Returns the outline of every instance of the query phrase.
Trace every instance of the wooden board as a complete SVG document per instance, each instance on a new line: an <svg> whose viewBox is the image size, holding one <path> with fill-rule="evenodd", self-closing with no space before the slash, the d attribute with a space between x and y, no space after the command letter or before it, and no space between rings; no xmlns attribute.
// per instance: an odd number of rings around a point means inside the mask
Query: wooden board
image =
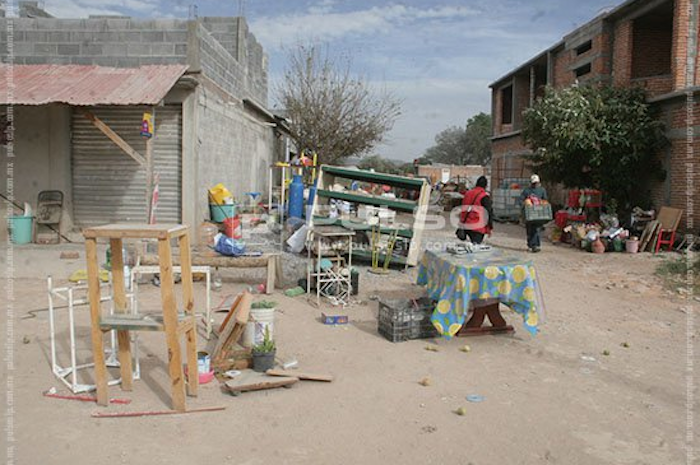
<svg viewBox="0 0 700 465"><path fill-rule="evenodd" d="M281 370L271 369L266 372L267 376L284 377L294 377L300 380L317 381L328 382L332 382L334 378L332 375L316 374L314 373L298 372L290 370Z"/></svg>
<svg viewBox="0 0 700 465"><path fill-rule="evenodd" d="M648 244L651 240L653 233L658 226L658 221L650 221L646 226L640 238L640 244L639 251L645 251Z"/></svg>
<svg viewBox="0 0 700 465"><path fill-rule="evenodd" d="M296 377L277 377L269 376L264 373L260 373L250 370L245 370L240 375L233 379L224 383L227 390L232 393L236 393L253 391L269 389L293 385L300 380Z"/></svg>
<svg viewBox="0 0 700 465"><path fill-rule="evenodd" d="M229 353L242 335L249 318L252 295L247 291L242 294L240 302L231 309L231 314L227 316L228 323L221 330L220 336L212 356L212 365L217 368L221 368L228 357Z"/></svg>
<svg viewBox="0 0 700 465"><path fill-rule="evenodd" d="M209 252L194 253L191 257L192 266L206 266L228 268L259 268L268 266L271 256L277 257L279 254L269 253L264 253L258 256L247 256L235 257L223 256L213 251ZM158 256L151 254L146 254L141 257L140 265L158 265ZM179 261L177 256L174 257L174 265L179 265Z"/></svg>

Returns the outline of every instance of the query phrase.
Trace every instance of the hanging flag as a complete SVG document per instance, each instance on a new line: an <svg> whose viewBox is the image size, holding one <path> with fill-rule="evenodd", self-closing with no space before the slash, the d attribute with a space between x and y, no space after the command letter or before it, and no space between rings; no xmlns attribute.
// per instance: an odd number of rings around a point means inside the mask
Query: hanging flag
<svg viewBox="0 0 700 465"><path fill-rule="evenodd" d="M141 135L149 138L153 137L154 127L153 114L148 112L144 112L142 119L141 128Z"/></svg>

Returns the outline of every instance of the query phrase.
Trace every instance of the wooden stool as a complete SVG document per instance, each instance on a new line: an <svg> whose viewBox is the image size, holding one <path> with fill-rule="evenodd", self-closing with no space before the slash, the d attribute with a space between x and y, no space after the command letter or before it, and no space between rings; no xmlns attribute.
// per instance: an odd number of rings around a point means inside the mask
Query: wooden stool
<svg viewBox="0 0 700 465"><path fill-rule="evenodd" d="M487 304L473 307L473 316L463 326L457 334L458 337L513 332L514 330L513 326L509 325L500 313L499 302L498 301ZM487 315L492 326L482 326Z"/></svg>
<svg viewBox="0 0 700 465"><path fill-rule="evenodd" d="M186 411L185 398L185 386L180 345L178 338L179 334L185 334L188 372L196 375L188 377L187 394L196 397L198 388L196 335L190 250L190 241L187 227L183 225L113 224L82 230L85 239L92 332L92 340L97 391L97 404L108 406L107 372L104 358L103 333L117 329L118 351L123 391L132 390L132 362L129 331L136 330L164 331L166 336L172 403L174 409L182 412ZM126 313L126 293L123 268L122 239L157 239L161 283L162 315L130 315ZM98 238L109 239L112 253L112 280L115 315L103 317L101 313L97 243ZM181 269L184 313L178 314L173 287L174 287L171 243L171 239L178 239Z"/></svg>

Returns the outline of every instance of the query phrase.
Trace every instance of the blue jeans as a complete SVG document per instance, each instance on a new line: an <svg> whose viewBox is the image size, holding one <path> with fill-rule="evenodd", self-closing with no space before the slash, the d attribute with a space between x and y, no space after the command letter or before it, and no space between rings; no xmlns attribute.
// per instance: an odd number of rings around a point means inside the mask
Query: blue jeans
<svg viewBox="0 0 700 465"><path fill-rule="evenodd" d="M541 225L537 223L531 222L526 223L527 241L528 248L532 249L533 248L538 248L541 246L540 237L540 231Z"/></svg>

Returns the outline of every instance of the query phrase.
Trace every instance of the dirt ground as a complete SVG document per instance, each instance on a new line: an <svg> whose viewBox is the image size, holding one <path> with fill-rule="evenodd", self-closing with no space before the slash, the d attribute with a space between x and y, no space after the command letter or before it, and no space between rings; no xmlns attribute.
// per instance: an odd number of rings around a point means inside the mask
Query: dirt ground
<svg viewBox="0 0 700 465"><path fill-rule="evenodd" d="M322 311L308 305L304 297L288 298L277 291L273 298L280 303L274 330L281 360L298 359L299 369L335 375L334 383L300 382L292 388L249 393L234 397L222 392L216 382L201 386L198 399L187 398L189 407L226 406L226 411L173 416L109 419L90 418L93 411L169 410L169 393L164 340L160 332L142 335L142 378L129 393L112 386L110 396L131 399L131 404L104 409L93 404L47 398L41 393L52 387L67 392L50 371L48 312L40 311L29 319L26 312L47 307L45 274L63 277L83 263L84 256L73 262L61 261L55 249L14 249L17 277L13 282L15 295L13 397L14 447L16 464L355 464L464 464L669 465L686 464L686 337L697 340L697 326L688 331L686 303L676 292L666 290L652 272L661 259L647 254L591 254L545 242L542 253L530 256L540 276L546 303L546 322L534 338L523 329L518 315L504 312L516 329L515 335L412 341L394 344L377 334L375 295L419 295L423 290L414 284L416 269L377 279L361 271L359 300L348 309L351 323L343 327L324 326L317 319ZM513 225L499 225L491 243L515 254L525 254L525 230ZM80 307L77 320L79 360L90 360L88 307ZM224 283L223 290L213 293L214 303L245 288L246 284ZM143 306L158 302L159 289L143 284L140 298ZM69 339L63 313L59 349L65 353ZM474 393L485 397L482 403L470 403L465 398ZM197 303L203 302L203 285L195 284ZM440 347L437 353L424 348L433 341ZM418 384L423 377L431 377L431 386ZM460 407L467 409L464 417L453 413ZM458 349L467 343L472 349L468 354ZM7 322L3 319L2 337L7 334ZM93 373L86 371L84 380L90 382ZM9 373L2 363L3 379Z"/></svg>

